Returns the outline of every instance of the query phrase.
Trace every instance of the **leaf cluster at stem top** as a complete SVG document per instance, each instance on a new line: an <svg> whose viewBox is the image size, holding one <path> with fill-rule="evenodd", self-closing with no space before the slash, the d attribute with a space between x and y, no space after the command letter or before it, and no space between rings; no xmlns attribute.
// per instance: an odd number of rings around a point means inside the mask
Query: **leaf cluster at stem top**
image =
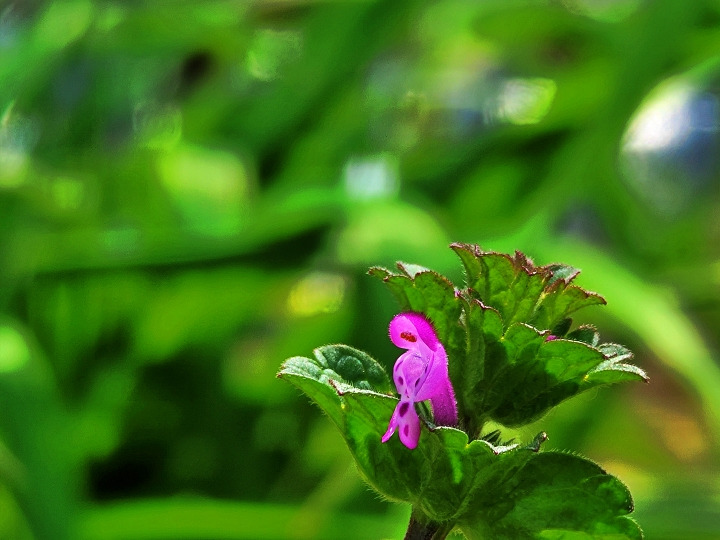
<svg viewBox="0 0 720 540"><path fill-rule="evenodd" d="M518 426L532 422L558 403L583 391L599 385L647 378L642 370L626 362L632 358L632 352L616 344L601 344L596 330L590 326L580 326L573 330L570 315L584 307L606 303L600 295L585 290L572 283L579 271L572 267L559 264L536 266L523 254L517 251L514 256L481 250L476 244L451 244L452 248L460 258L465 270L465 287L459 290L444 276L420 266L398 263L399 273L378 267L371 268L369 273L382 279L399 302L402 310L422 313L431 321L448 354L450 376L458 402L460 425L473 438L479 437L484 424L490 419L508 426Z"/></svg>

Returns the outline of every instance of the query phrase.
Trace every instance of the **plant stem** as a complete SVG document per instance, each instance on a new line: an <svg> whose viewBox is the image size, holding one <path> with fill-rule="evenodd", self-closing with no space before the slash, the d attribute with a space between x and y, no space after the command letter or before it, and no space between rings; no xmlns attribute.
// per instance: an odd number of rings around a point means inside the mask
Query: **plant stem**
<svg viewBox="0 0 720 540"><path fill-rule="evenodd" d="M450 523L441 523L420 519L414 510L411 515L406 534L405 533L404 540L444 540L450 532L454 525Z"/></svg>

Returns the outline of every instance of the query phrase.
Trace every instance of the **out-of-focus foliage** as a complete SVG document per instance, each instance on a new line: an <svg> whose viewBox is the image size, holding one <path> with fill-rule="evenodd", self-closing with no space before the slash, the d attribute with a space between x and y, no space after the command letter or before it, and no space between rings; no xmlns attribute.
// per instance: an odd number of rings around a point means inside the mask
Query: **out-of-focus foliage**
<svg viewBox="0 0 720 540"><path fill-rule="evenodd" d="M24 539L275 538L400 537L407 522L405 510L378 500L363 486L333 428L296 391L273 378L279 361L324 343L343 342L364 349L388 367L395 357L385 332L396 305L379 283L364 274L368 266L418 261L460 281L450 241L474 242L498 251L523 250L540 265L565 260L584 270L578 284L604 293L609 307L585 310L609 340L628 344L651 377L650 385L586 393L519 434L525 439L543 429L553 434L545 448L578 449L627 482L636 500L636 516L650 539L715 538L720 528L720 375L717 330L720 323L720 202L717 152L720 109L720 5L715 0L405 1L314 2L5 0L0 7L0 537Z"/></svg>

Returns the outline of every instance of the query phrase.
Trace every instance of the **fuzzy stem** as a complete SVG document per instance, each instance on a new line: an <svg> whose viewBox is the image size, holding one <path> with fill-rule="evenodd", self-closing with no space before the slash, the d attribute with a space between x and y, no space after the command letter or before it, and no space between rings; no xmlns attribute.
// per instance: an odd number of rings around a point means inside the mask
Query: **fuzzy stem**
<svg viewBox="0 0 720 540"><path fill-rule="evenodd" d="M414 510L411 515L406 534L403 540L443 540L448 536L454 525L447 523L441 523L419 519L419 517Z"/></svg>

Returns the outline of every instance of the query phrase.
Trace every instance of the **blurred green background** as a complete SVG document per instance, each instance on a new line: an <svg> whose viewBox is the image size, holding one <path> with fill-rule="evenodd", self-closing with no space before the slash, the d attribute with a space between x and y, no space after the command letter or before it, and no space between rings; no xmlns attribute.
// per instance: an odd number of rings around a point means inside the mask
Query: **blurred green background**
<svg viewBox="0 0 720 540"><path fill-rule="evenodd" d="M447 246L452 241L477 242L487 249L527 252L539 264L561 261L584 269L578 284L604 294L609 306L580 313L579 321L598 324L604 339L631 346L652 383L607 388L566 403L534 425L513 434L525 441L543 429L551 436L545 448L572 449L597 461L628 484L636 499L636 516L650 539L720 539L720 370L718 356L720 317L720 1L596 0L174 1L0 1L0 539L218 539L401 538L410 509L379 500L359 479L343 442L327 419L275 373L284 359L334 341L364 349L390 367L397 356L385 330L397 307L382 285L364 274L369 266L404 260L433 268L460 281L460 265Z"/></svg>

